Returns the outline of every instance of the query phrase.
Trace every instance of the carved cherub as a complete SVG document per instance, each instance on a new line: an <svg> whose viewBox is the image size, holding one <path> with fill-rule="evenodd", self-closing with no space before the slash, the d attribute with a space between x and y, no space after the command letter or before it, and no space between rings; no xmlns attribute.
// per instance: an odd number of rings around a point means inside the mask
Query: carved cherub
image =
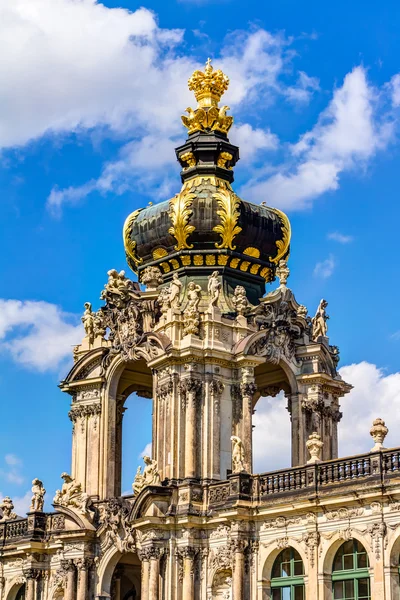
<svg viewBox="0 0 400 600"><path fill-rule="evenodd" d="M46 491L44 487L42 482L36 477L32 482L32 491L33 495L31 499L30 512L38 511L43 511L44 503L44 498Z"/></svg>
<svg viewBox="0 0 400 600"><path fill-rule="evenodd" d="M188 295L187 293L188 301L188 305L192 311L197 312L198 312L198 309L201 297L201 289L200 285L193 283L195 282L190 282L188 286Z"/></svg>

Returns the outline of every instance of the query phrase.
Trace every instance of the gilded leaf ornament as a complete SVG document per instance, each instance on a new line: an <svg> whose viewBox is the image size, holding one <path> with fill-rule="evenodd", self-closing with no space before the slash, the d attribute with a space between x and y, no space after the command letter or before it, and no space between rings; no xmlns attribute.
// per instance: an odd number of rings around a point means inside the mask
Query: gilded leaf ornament
<svg viewBox="0 0 400 600"><path fill-rule="evenodd" d="M220 218L220 223L212 229L221 235L221 242L215 244L215 247L219 249L225 248L233 250L237 247L233 243L235 236L241 232L242 228L237 225L240 214L239 208L240 200L235 193L226 189L222 189L212 195L217 200L219 207L217 214Z"/></svg>
<svg viewBox="0 0 400 600"><path fill-rule="evenodd" d="M175 237L178 243L175 246L175 250L190 249L194 246L188 244L187 240L191 233L195 230L194 226L189 224L189 221L192 214L192 202L195 197L195 193L190 193L184 189L170 200L170 209L169 213L172 223L172 227L169 228L169 233Z"/></svg>
<svg viewBox="0 0 400 600"><path fill-rule="evenodd" d="M282 228L282 234L283 236L281 240L277 240L276 244L277 248L277 255L274 257L270 257L270 261L273 263L278 264L281 259L287 254L290 245L291 235L291 227L290 222L286 214L278 209L274 208L270 208L279 218L281 222Z"/></svg>
<svg viewBox="0 0 400 600"><path fill-rule="evenodd" d="M137 267L142 263L142 259L138 257L137 252L137 245L136 241L132 240L132 234L133 226L138 216L142 209L138 209L130 214L126 219L123 228L123 239L128 263L131 269L135 272L137 271Z"/></svg>

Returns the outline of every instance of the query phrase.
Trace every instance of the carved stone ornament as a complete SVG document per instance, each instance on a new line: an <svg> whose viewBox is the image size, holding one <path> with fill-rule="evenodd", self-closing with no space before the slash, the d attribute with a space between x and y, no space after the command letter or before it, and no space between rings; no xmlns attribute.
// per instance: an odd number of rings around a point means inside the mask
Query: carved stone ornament
<svg viewBox="0 0 400 600"><path fill-rule="evenodd" d="M326 337L328 329L327 322L329 317L326 313L326 307L328 306L328 302L322 298L318 307L315 315L312 320L312 338L316 341L320 337Z"/></svg>
<svg viewBox="0 0 400 600"><path fill-rule="evenodd" d="M214 271L208 279L208 291L209 301L208 312L212 311L212 307L217 307L221 292L222 286L219 275L218 271Z"/></svg>
<svg viewBox="0 0 400 600"><path fill-rule="evenodd" d="M161 271L158 267L154 266L150 266L145 268L141 274L141 283L146 286L148 291L156 290L158 286L163 283L163 279Z"/></svg>
<svg viewBox="0 0 400 600"><path fill-rule="evenodd" d="M151 485L156 486L161 486L161 481L159 472L157 468L157 461L153 460L148 456L144 456L143 458L145 466L142 474L141 471L141 466L138 467L134 481L132 485L133 492L136 494L139 494L143 488Z"/></svg>
<svg viewBox="0 0 400 600"><path fill-rule="evenodd" d="M76 509L80 513L89 518L93 518L92 500L88 494L82 490L81 484L79 483L68 474L64 472L61 476L64 482L62 486L61 490L57 490L53 502L54 504L68 508Z"/></svg>
<svg viewBox="0 0 400 600"><path fill-rule="evenodd" d="M115 545L120 552L130 552L135 551L136 545L135 534L135 530L128 521L129 507L124 505L120 499L113 498L108 501L108 502L99 506L100 520L100 526L98 532L101 539L101 548L103 553L110 547Z"/></svg>
<svg viewBox="0 0 400 600"><path fill-rule="evenodd" d="M321 462L321 457L323 445L324 445L321 439L321 437L317 432L313 432L309 437L308 441L306 443L307 448L311 456L311 457L307 462L307 464L312 464L316 463Z"/></svg>
<svg viewBox="0 0 400 600"><path fill-rule="evenodd" d="M184 335L192 334L197 336L199 332L200 321L199 310L199 305L201 298L201 287L197 284L192 281L188 284L188 288L187 295L188 301L184 313Z"/></svg>
<svg viewBox="0 0 400 600"><path fill-rule="evenodd" d="M290 271L285 260L281 259L279 262L278 266L276 269L276 275L278 276L280 283L281 286L286 286L288 277L289 277L290 273Z"/></svg>
<svg viewBox="0 0 400 600"><path fill-rule="evenodd" d="M179 278L178 273L174 273L172 280L169 287L169 307L177 309L181 308L180 307L180 296L183 285Z"/></svg>
<svg viewBox="0 0 400 600"><path fill-rule="evenodd" d="M386 450L383 446L384 441L389 431L385 423L381 418L378 418L373 421L373 425L370 431L370 434L373 439L375 443L374 447L371 450L371 452L377 452L375 451Z"/></svg>
<svg viewBox="0 0 400 600"><path fill-rule="evenodd" d="M14 506L12 499L8 496L6 496L2 501L0 504L0 509L2 512L1 519L0 517L0 522L4 522L18 518L17 517L17 513L13 512Z"/></svg>
<svg viewBox="0 0 400 600"><path fill-rule="evenodd" d="M44 498L46 491L43 486L43 482L36 478L32 482L32 495L30 508L30 512L38 511L39 512L43 511L44 503Z"/></svg>
<svg viewBox="0 0 400 600"><path fill-rule="evenodd" d="M295 349L293 339L286 329L276 329L266 330L265 335L257 340L250 346L248 355L265 356L269 362L277 365L284 356L288 360L290 360L294 357Z"/></svg>
<svg viewBox="0 0 400 600"><path fill-rule="evenodd" d="M232 451L232 473L239 473L245 471L244 462L245 458L244 453L244 447L242 442L240 438L236 436L231 436L232 446L233 444Z"/></svg>
<svg viewBox="0 0 400 600"><path fill-rule="evenodd" d="M247 297L245 288L242 286L236 286L232 298L232 303L238 315L245 315L249 308L249 303Z"/></svg>

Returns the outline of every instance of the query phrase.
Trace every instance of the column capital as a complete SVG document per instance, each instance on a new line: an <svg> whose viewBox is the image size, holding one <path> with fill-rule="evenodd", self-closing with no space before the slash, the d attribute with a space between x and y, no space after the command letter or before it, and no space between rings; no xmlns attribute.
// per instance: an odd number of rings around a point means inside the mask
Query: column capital
<svg viewBox="0 0 400 600"><path fill-rule="evenodd" d="M92 566L94 562L93 558L89 557L80 557L82 558L75 559L75 564L78 570L81 571L85 571L89 570Z"/></svg>
<svg viewBox="0 0 400 600"><path fill-rule="evenodd" d="M232 549L233 553L244 553L244 552L248 545L248 541L243 539L233 539L231 542Z"/></svg>
<svg viewBox="0 0 400 600"><path fill-rule="evenodd" d="M255 383L253 382L242 382L240 385L240 389L242 396L252 398L256 391L257 391L257 387Z"/></svg>
<svg viewBox="0 0 400 600"><path fill-rule="evenodd" d="M138 549L138 555L141 561L159 560L160 558L164 553L164 548L157 547L155 546L147 546L140 549Z"/></svg>
<svg viewBox="0 0 400 600"><path fill-rule="evenodd" d="M76 567L75 563L73 559L62 559L60 563L61 567L64 572L69 572L74 571Z"/></svg>

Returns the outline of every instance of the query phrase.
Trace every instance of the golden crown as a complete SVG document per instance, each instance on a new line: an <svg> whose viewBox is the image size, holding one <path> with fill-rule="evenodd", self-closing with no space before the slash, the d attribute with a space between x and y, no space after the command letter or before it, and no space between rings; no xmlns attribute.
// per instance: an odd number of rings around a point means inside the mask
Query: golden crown
<svg viewBox="0 0 400 600"><path fill-rule="evenodd" d="M194 91L195 96L200 106L204 107L209 106L216 106L224 92L226 91L229 85L229 78L220 69L214 70L211 64L211 59L209 58L206 63L204 72L196 70L188 80L188 84L189 90Z"/></svg>

